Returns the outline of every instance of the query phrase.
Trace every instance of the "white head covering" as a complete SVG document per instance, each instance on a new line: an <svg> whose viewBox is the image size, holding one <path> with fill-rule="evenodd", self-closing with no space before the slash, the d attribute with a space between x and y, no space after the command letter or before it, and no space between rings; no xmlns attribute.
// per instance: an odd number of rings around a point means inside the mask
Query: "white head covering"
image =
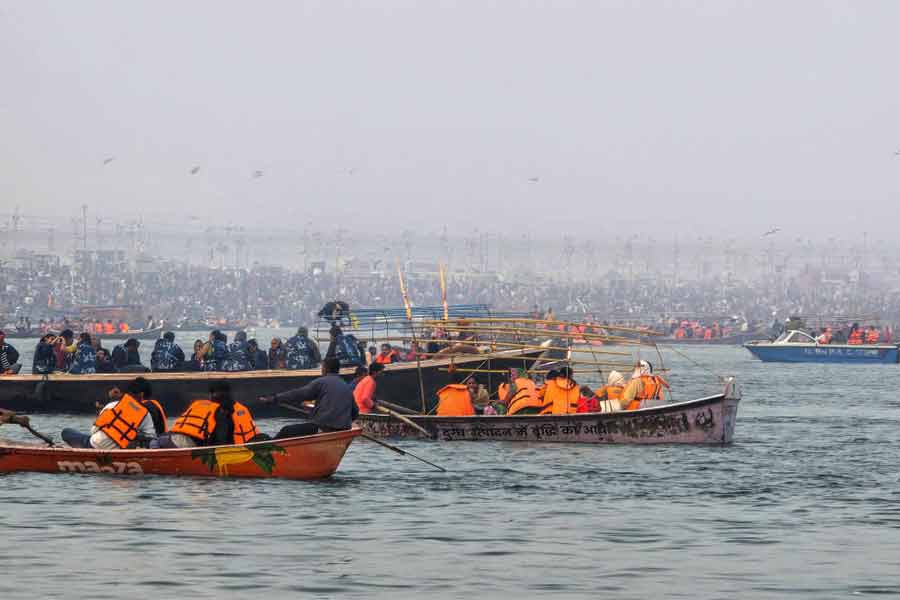
<svg viewBox="0 0 900 600"><path fill-rule="evenodd" d="M643 375L648 375L652 373L652 366L648 361L644 360L640 360L635 367L634 372L633 370L632 378L637 378Z"/></svg>
<svg viewBox="0 0 900 600"><path fill-rule="evenodd" d="M620 386L625 384L625 380L622 374L614 370L609 373L608 378L608 385L613 386Z"/></svg>

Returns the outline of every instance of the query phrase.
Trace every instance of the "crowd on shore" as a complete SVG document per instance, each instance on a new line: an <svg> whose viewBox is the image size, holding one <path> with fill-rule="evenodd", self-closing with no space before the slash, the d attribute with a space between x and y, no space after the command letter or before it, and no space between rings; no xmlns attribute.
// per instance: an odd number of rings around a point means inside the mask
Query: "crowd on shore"
<svg viewBox="0 0 900 600"><path fill-rule="evenodd" d="M315 321L318 308L333 298L342 298L354 307L400 307L403 301L396 272L337 273L256 266L247 269L202 267L170 260L144 261L139 269L130 262L64 264L59 260L33 260L4 263L0 269L0 328L19 330L23 328L59 332L67 328L99 334L80 321L84 306L132 305L144 309L139 322L124 323L133 329L145 327L144 315L155 314L172 329L235 328L309 325ZM446 292L449 303L484 304L507 311L532 311L537 307L555 307L559 317L578 321L588 315L619 324L642 324L674 334L673 321L699 321L714 337L726 330L752 330L795 315L876 315L885 325L900 322L900 290L876 281L827 280L811 271L785 279L743 280L723 276L676 283L663 273L655 277L628 278L614 271L592 280L571 281L560 272L541 275L493 274L451 271L447 274ZM443 299L437 274L405 273L408 295L415 306L438 306ZM112 323L118 330L123 323Z"/></svg>

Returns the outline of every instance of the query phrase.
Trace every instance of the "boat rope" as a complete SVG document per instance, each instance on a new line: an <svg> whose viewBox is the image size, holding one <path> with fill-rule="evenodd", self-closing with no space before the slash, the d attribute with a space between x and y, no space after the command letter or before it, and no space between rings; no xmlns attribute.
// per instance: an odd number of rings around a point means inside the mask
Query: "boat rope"
<svg viewBox="0 0 900 600"><path fill-rule="evenodd" d="M727 377L717 372L712 368L707 365L695 360L686 354L680 351L675 347L670 345L667 348L690 362L700 368L705 370L716 377L723 383L727 382Z"/></svg>

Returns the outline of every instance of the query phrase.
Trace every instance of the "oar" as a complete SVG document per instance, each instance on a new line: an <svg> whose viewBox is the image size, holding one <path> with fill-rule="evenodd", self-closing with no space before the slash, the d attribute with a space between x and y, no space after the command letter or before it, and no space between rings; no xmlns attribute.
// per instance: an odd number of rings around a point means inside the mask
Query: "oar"
<svg viewBox="0 0 900 600"><path fill-rule="evenodd" d="M406 417L398 413L383 406L376 406L380 413L381 412L395 418L418 431L429 438L435 437L425 429Z"/></svg>
<svg viewBox="0 0 900 600"><path fill-rule="evenodd" d="M446 472L446 469L427 460L408 452L365 433L361 433L360 435L367 439L402 455L411 457L431 466L442 472Z"/></svg>
<svg viewBox="0 0 900 600"><path fill-rule="evenodd" d="M45 442L52 448L54 445L53 439L37 431L31 427L27 416L18 416L15 412L4 409L0 409L0 424L5 423L15 423L28 430L31 434Z"/></svg>
<svg viewBox="0 0 900 600"><path fill-rule="evenodd" d="M402 455L411 457L429 465L445 473L446 469L418 456L387 443L365 433L361 433L360 435L365 438ZM279 402L279 406L289 409L306 416L309 415L308 411L302 408L289 404L283 402Z"/></svg>

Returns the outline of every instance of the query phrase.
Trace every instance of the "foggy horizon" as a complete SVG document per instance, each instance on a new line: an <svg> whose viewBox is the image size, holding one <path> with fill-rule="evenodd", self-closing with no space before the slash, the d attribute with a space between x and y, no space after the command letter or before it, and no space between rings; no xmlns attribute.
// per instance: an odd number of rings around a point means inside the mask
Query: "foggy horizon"
<svg viewBox="0 0 900 600"><path fill-rule="evenodd" d="M540 9L515 5L370 3L354 6L272 3L257 8L238 4L5 3L0 10L0 60L6 80L0 104L0 123L6 136L0 169L1 212L76 217L85 203L93 214L110 220L143 217L148 220L297 230L340 228L374 237L410 229L422 235L447 229L454 238L477 230L546 239L579 238L732 239L755 244L763 232L777 226L788 239L890 238L900 211L900 131L894 114L900 105L900 86L889 79L900 64L900 48L894 31L900 12L898 3L804 2L750 6L740 2L557 4Z"/></svg>

